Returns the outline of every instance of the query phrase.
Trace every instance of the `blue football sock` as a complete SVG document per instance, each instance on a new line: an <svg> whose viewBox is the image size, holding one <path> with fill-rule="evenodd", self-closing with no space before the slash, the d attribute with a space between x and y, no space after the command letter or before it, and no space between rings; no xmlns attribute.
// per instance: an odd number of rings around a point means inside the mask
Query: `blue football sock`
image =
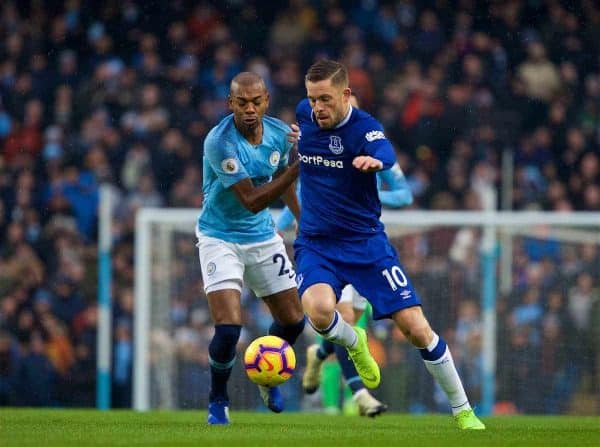
<svg viewBox="0 0 600 447"><path fill-rule="evenodd" d="M347 384L350 388L353 394L365 387L361 380L356 370L353 362L349 357L347 350L343 346L339 345L334 346L336 356L338 360L342 370L342 374Z"/></svg>
<svg viewBox="0 0 600 447"><path fill-rule="evenodd" d="M293 345L298 337L302 332L304 328L305 324L305 318L303 318L295 324L287 325L282 325L274 321L271 325L269 329L269 335L274 335L279 337L287 341L291 345Z"/></svg>
<svg viewBox="0 0 600 447"><path fill-rule="evenodd" d="M215 325L215 333L209 345L209 360L211 375L211 385L209 397L209 401L213 402L221 400L228 401L227 385L235 359L236 346L241 332L241 326L232 324Z"/></svg>
<svg viewBox="0 0 600 447"><path fill-rule="evenodd" d="M320 360L324 360L331 354L335 351L335 344L329 340L323 339L318 349L316 354L317 356Z"/></svg>

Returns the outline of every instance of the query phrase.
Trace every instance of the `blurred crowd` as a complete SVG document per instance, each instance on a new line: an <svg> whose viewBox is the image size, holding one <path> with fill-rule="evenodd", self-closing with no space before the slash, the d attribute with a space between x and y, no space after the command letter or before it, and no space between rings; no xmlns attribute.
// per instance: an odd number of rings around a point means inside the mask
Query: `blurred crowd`
<svg viewBox="0 0 600 447"><path fill-rule="evenodd" d="M88 2L77 0L8 1L0 5L0 405L90 406L94 404L97 306L97 216L99 184L108 184L116 196L113 262L114 341L113 352L113 405L130 406L133 353L133 228L136 209L149 206L202 207L202 140L210 128L227 113L228 82L241 70L252 70L264 77L271 93L270 113L292 123L296 103L304 96L303 73L319 56L339 59L349 67L352 88L364 108L382 121L414 194L416 209L481 210L489 190L501 191L503 155L514 164L511 209L600 211L600 7L592 0L564 2L554 0L464 1L293 0L270 3L237 0L148 2L131 0ZM498 398L523 412L566 412L576 391L600 394L600 295L600 259L598 244L563 244L544 238L514 237L513 289L498 304ZM398 240L400 256L416 283L436 327L448 335L470 391L477 394L480 336L478 234L460 230L433 240L423 236ZM177 333L157 334L154 343L176 345L181 383L205 387L206 338L211 326L197 268L173 300L170 318ZM425 373L407 369L417 364L399 339L380 360L396 372L384 374L410 385L389 388L404 410L418 411L440 408ZM197 260L192 236L177 243L191 265ZM178 402L191 407L205 404L184 387ZM380 324L373 326L374 339L399 336ZM250 325L257 333L265 327ZM430 290L434 283L446 288Z"/></svg>

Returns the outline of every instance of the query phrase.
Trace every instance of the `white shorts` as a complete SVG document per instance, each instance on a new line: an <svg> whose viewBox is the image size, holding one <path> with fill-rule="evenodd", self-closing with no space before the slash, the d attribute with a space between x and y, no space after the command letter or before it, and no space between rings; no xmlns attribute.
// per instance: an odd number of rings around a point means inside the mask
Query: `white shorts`
<svg viewBox="0 0 600 447"><path fill-rule="evenodd" d="M355 288L350 284L348 284L343 288L339 302L340 303L352 303L353 308L360 310L366 309L367 305L367 300L357 292Z"/></svg>
<svg viewBox="0 0 600 447"><path fill-rule="evenodd" d="M278 235L264 242L245 244L231 243L196 232L198 239L199 256L204 284L205 293L226 289L236 289L241 292L243 285L247 285L260 298L296 287L294 268L288 257L282 238Z"/></svg>

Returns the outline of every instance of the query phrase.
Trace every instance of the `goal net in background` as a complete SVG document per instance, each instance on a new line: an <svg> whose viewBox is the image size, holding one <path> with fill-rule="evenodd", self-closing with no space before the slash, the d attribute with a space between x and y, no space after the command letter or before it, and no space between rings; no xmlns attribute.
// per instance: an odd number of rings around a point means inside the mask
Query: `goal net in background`
<svg viewBox="0 0 600 447"><path fill-rule="evenodd" d="M594 413L600 399L600 296L600 213L550 213L385 211L381 218L407 272L421 298L432 327L446 338L472 403L477 404L480 412L571 413ZM135 273L136 300L134 386L134 408L141 410L160 408L206 408L210 380L207 352L213 329L203 288L194 231L198 210L164 209L141 209L137 215ZM391 411L414 412L448 411L448 403L425 369L418 353L387 320L370 323L370 347L382 370L382 385L373 393L390 406ZM265 306L247 290L242 296L245 322L229 387L232 407L239 409L262 409L256 387L246 377L240 360L247 344L255 337L266 334L272 320ZM302 396L300 382L306 345L315 341L315 334L308 326L295 347L298 358L297 372L283 388L287 410L315 409L315 401ZM292 234L287 242L291 252Z"/></svg>

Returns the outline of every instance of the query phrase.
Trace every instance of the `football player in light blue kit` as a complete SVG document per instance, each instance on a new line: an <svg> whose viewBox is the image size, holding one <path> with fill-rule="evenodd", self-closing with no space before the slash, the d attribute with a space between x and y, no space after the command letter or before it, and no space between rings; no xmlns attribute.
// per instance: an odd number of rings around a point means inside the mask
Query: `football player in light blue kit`
<svg viewBox="0 0 600 447"><path fill-rule="evenodd" d="M341 368L342 374L352 394L352 398L358 407L358 411L361 416L376 417L387 410L387 406L371 395L362 383L353 363L348 357L345 348L326 339L322 339L321 343L310 345L307 349L307 355L306 365L302 379L302 387L307 394L315 393L321 383L322 369L323 363L334 351ZM384 207L396 209L411 205L413 201L413 196L405 176L397 162L389 169L377 172L377 188L380 202ZM367 300L357 292L352 285L348 284L343 289L336 308L345 321L355 325L367 307ZM277 231L287 231L293 228L296 218L287 206L281 212L276 223ZM351 95L350 104L358 109L358 102L355 96ZM299 193L301 185L297 184L297 192Z"/></svg>
<svg viewBox="0 0 600 447"><path fill-rule="evenodd" d="M299 210L294 184L298 174L298 162L288 166L289 151L298 138L298 127L292 124L292 129L282 121L265 115L269 102L269 96L263 80L254 73L242 72L233 79L230 87L229 106L232 113L211 130L204 141L203 180L204 203L199 217L196 231L204 286L215 331L209 346L209 357L211 380L207 423L212 424L229 424L227 383L235 360L236 345L240 335L242 322L241 293L244 282L267 304L274 319L268 334L278 336L293 344L304 328L304 316L295 284L295 274L281 237L275 232L273 220L267 208L269 204L280 196L297 217ZM283 399L279 388L259 387L261 397L270 410L280 413L283 409Z"/></svg>
<svg viewBox="0 0 600 447"><path fill-rule="evenodd" d="M299 148L302 211L299 223L299 232L294 247L298 273L296 278L304 310L313 328L324 338L345 346L365 386L373 388L379 385L381 371L368 350L365 330L347 324L336 310L335 305L343 287L351 283L360 294L368 298L372 306L374 319L391 318L411 343L419 349L428 370L447 395L458 426L462 429L482 429L486 428L472 410L448 348L443 339L432 330L422 311L421 303L385 233L380 218L381 206L377 192L376 172L390 168L396 161L394 150L384 133L381 124L367 113L351 106L347 69L336 61L322 60L312 65L304 78L308 99L300 102L296 111L301 133Z"/></svg>

